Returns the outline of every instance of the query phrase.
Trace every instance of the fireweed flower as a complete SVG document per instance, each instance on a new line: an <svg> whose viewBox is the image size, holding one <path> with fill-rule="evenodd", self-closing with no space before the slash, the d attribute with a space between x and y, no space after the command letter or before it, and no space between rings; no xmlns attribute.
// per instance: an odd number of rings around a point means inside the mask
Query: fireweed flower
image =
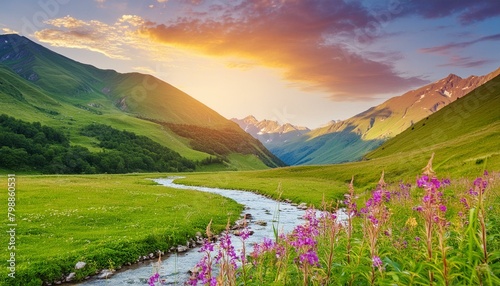
<svg viewBox="0 0 500 286"><path fill-rule="evenodd" d="M488 260L487 243L486 212L486 207L485 205L487 193L486 192L488 185L488 178L479 177L474 180L472 188L468 192L469 198L462 198L461 201L465 207L466 212L467 211L472 208L477 209L477 219L479 222L480 231L479 234L479 241L481 242L483 253L483 262L487 263ZM489 175L487 171L484 171L484 177ZM468 221L465 222L468 223Z"/></svg>
<svg viewBox="0 0 500 286"><path fill-rule="evenodd" d="M270 238L264 237L263 242L259 244L255 244L253 248L253 250L250 254L250 256L254 259L253 262L255 265L258 258L266 253L270 253L274 251L276 251L276 258L279 258L283 253L283 249L281 248L272 240ZM280 239L283 241L284 239L285 238Z"/></svg>
<svg viewBox="0 0 500 286"><path fill-rule="evenodd" d="M448 280L448 267L446 257L445 232L449 223L444 216L447 209L445 203L443 193L441 192L441 188L449 185L449 180L445 180L442 182L434 176L434 172L432 168L433 153L427 165L424 169L424 173L421 177L417 179L417 187L424 189L424 194L422 198L422 205L414 208L420 214L424 221L425 237L428 261L432 261L433 257L433 235L437 233L438 239L438 246L441 253L443 270L442 271L447 286ZM433 271L429 271L429 279L431 283L434 281L434 276Z"/></svg>
<svg viewBox="0 0 500 286"><path fill-rule="evenodd" d="M376 255L372 257L372 266L373 268L377 268L381 269L383 265L383 263L381 259L379 259L381 258L380 257L376 256Z"/></svg>
<svg viewBox="0 0 500 286"><path fill-rule="evenodd" d="M160 280L159 279L160 276L158 272L157 272L149 278L148 283L151 286L155 286L155 283Z"/></svg>
<svg viewBox="0 0 500 286"><path fill-rule="evenodd" d="M314 250L310 249L307 252L299 255L299 262L302 264L307 263L310 265L318 265L319 267L319 259L317 254Z"/></svg>
<svg viewBox="0 0 500 286"><path fill-rule="evenodd" d="M233 247L229 233L229 232L226 231L222 236L220 239L219 244L219 250L216 256L215 257L215 262L220 264L222 261L222 263L229 262L230 265L236 269L237 267L238 256L236 253L234 246Z"/></svg>
<svg viewBox="0 0 500 286"><path fill-rule="evenodd" d="M240 232L240 238L244 241L249 238L250 234L250 230L246 227Z"/></svg>
<svg viewBox="0 0 500 286"><path fill-rule="evenodd" d="M389 211L385 204L385 203L390 201L390 192L384 189L385 183L383 180L384 172L382 176L376 190L372 192L372 197L367 200L365 206L363 213L364 220L363 221L363 228L366 239L367 239L370 251L370 255L372 258L372 268L371 277L372 285L376 277L375 269L383 270L382 266L383 264L378 254L378 249L377 242L382 228L389 217ZM390 234L389 230L386 234Z"/></svg>

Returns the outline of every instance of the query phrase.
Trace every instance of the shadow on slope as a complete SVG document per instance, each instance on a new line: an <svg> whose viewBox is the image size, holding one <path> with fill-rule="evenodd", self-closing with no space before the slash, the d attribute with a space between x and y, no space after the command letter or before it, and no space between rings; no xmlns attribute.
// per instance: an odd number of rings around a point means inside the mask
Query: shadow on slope
<svg viewBox="0 0 500 286"><path fill-rule="evenodd" d="M291 142L280 147L270 148L270 151L281 159L285 163L291 165L333 164L360 160L365 154L381 145L385 141L381 139L367 140L362 139L361 135L353 132L354 126L350 126L341 131L326 134L308 139L304 136L295 141Z"/></svg>

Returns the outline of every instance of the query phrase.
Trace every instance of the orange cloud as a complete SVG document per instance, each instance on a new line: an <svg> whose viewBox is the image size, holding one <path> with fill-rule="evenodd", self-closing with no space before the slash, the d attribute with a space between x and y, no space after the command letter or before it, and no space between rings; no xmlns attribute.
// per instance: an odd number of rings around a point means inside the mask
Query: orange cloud
<svg viewBox="0 0 500 286"><path fill-rule="evenodd" d="M354 53L346 49L343 43L335 40L336 36L353 32L353 28L366 26L371 18L360 4L349 4L339 1L330 2L318 0L301 1L291 0L252 0L239 3L232 6L215 6L202 17L192 18L179 18L174 22L167 24L147 23L141 32L159 42L169 45L191 50L206 55L222 57L238 57L263 66L280 69L284 78L289 81L301 84L304 89L330 92L333 100L367 100L379 94L404 90L410 87L423 84L424 80L415 77L407 78L396 73L390 62L377 61L370 59L361 53Z"/></svg>
<svg viewBox="0 0 500 286"><path fill-rule="evenodd" d="M127 60L130 59L128 47L133 47L145 49L150 48L141 36L136 30L146 22L140 17L135 15L124 15L111 25L96 20L92 20L87 22L68 16L49 20L44 23L53 27L35 32L35 37L42 42L48 43L53 46L85 49L103 54L110 58Z"/></svg>

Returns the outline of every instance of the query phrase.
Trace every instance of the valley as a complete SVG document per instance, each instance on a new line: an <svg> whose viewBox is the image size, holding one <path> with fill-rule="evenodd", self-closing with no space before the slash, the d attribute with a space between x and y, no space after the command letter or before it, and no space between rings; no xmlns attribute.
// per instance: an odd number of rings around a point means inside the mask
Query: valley
<svg viewBox="0 0 500 286"><path fill-rule="evenodd" d="M488 278L491 286L500 281L497 237L500 224L498 220L500 153L500 78L498 69L486 76L463 79L454 75L403 94L346 120L336 122L315 130L267 120L259 121L253 117L230 121L180 90L152 76L137 73L121 74L111 70L103 70L68 59L20 36L3 35L0 44L0 143L0 177L3 181L10 174L16 175L16 280L9 279L7 267L3 269L1 282L7 285L49 285L75 272L74 283L104 270L138 262L137 258L159 250L165 253L206 230L210 223L212 233L223 233L228 221L232 223L240 217L243 207L233 201L217 195L159 187L152 179L183 175L176 182L187 185L243 190L264 195L275 200L307 205L312 210L337 211L351 208L359 215L351 217L354 230L349 237L340 224L332 230L339 235L339 244L323 245L326 240L317 240L318 248L299 248L298 251L321 250L331 258L323 255L307 269L291 253L285 260L276 262L255 256L266 268L273 269L267 262L293 266L291 273L265 272L247 265L260 280L251 280L242 273L239 279L253 285L275 282L284 283L283 279L306 279L306 286L316 283L309 269L327 274L323 279L332 285L346 283L353 277L363 277L361 284L368 285L376 279L381 283L426 283L431 280L463 282L465 273L474 283ZM444 236L428 236L427 247L431 244L435 252L429 257L417 238L422 239L427 221L415 209L423 203L424 192L440 190L444 199L428 209L450 224L447 233L464 239L440 241ZM383 244L375 245L385 270L373 264L373 249L367 249L366 232L376 224L366 224L372 219L365 215L382 187L395 198L378 205L387 218L382 227L390 235L376 236ZM440 265L439 259L457 261L450 275L441 274L429 277L428 273ZM358 263L349 258L351 244L359 252ZM487 198L467 197L476 186ZM452 248L448 253L439 253L437 241ZM452 187L430 187L438 178ZM471 257L466 264L459 251L467 249ZM469 227L461 227L464 223L464 211L469 212ZM295 243L293 238L278 239L277 233L274 241ZM85 260L87 267L75 270L75 264ZM464 209L463 197L476 207ZM9 194L1 191L0 200L7 202ZM483 266L489 271L477 274L475 268ZM435 235L446 230L435 225ZM2 252L2 259L6 261L11 253ZM411 247L402 249L403 239ZM347 276L334 275L344 271L349 271ZM396 258L395 253L403 253L401 260ZM484 232L484 237L476 236L480 230ZM419 260L409 259L416 253ZM403 270L410 269L413 277ZM416 226L408 226L415 219ZM336 276L346 280L333 280Z"/></svg>

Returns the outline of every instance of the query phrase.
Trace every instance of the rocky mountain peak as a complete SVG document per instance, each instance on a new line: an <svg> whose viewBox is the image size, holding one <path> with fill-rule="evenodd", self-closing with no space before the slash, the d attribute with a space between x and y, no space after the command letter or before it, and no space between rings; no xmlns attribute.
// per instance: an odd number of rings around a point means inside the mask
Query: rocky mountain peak
<svg viewBox="0 0 500 286"><path fill-rule="evenodd" d="M249 124L254 124L258 123L258 120L252 115L250 115L246 117L242 120L245 122Z"/></svg>
<svg viewBox="0 0 500 286"><path fill-rule="evenodd" d="M231 120L236 123L244 130L255 138L261 141L266 147L270 144L279 144L287 141L293 138L304 134L310 131L310 129L306 127L300 126L296 126L290 123L280 124L278 121L265 119L260 121L255 118L255 117L251 115L241 119L232 118Z"/></svg>

